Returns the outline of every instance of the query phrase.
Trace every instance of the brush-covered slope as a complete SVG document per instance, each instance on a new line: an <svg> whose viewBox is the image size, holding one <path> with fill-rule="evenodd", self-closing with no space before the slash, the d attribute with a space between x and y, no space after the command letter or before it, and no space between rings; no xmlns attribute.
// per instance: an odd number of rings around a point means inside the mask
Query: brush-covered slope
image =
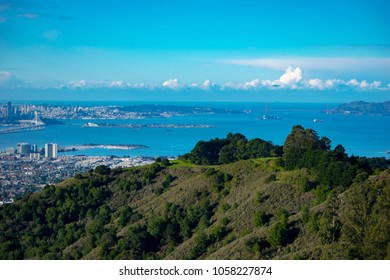
<svg viewBox="0 0 390 280"><path fill-rule="evenodd" d="M381 160L359 160L346 157L339 146L336 151L330 151L327 145L310 146L309 150L297 142L306 142L314 135L312 131L297 126L285 143L283 157L271 157L240 160L218 165L197 165L181 160L174 161L160 160L151 165L126 169L110 169L102 166L63 182L56 186L47 186L42 192L27 195L13 204L0 207L0 259L6 259L340 259L384 259L390 257L390 171L371 168L383 164ZM294 161L301 166L293 166L290 156L298 156L294 146L299 149L300 156ZM335 179L332 173L339 169L344 172ZM329 142L315 137L314 141ZM312 156L319 162L314 166Z"/></svg>

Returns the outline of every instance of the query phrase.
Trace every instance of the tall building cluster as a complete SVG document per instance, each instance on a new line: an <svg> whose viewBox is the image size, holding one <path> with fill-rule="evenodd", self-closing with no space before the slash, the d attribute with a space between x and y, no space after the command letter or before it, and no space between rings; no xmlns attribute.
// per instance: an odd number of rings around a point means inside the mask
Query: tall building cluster
<svg viewBox="0 0 390 280"><path fill-rule="evenodd" d="M13 147L7 148L5 152L10 155L15 154L15 153L22 156L28 156L33 159L40 159L44 155L45 158L57 158L58 156L58 145L54 143L46 143L44 149L38 149L38 146L34 144L32 145L28 143L18 143L16 148L16 152Z"/></svg>
<svg viewBox="0 0 390 280"><path fill-rule="evenodd" d="M12 106L12 102L8 102L4 105L0 104L0 118L8 119L12 119L20 115L19 107Z"/></svg>

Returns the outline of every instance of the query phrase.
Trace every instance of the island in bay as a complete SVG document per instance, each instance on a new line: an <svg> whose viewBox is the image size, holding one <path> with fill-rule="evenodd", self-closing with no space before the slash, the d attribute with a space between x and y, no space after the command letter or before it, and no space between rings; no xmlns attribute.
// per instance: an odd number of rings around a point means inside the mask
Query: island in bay
<svg viewBox="0 0 390 280"><path fill-rule="evenodd" d="M329 112L334 113L345 114L366 115L390 116L390 101L376 103L372 102L357 101L353 101L353 102L341 104Z"/></svg>

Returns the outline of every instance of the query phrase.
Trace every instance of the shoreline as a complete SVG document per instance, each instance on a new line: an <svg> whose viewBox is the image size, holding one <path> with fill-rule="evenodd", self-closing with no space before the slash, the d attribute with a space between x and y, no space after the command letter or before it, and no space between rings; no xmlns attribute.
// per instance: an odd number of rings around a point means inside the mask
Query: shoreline
<svg viewBox="0 0 390 280"><path fill-rule="evenodd" d="M69 152L85 150L94 149L99 149L120 150L127 150L144 149L149 148L149 147L145 145L131 144L84 144L80 145L72 145L61 147L58 148L58 153Z"/></svg>
<svg viewBox="0 0 390 280"><path fill-rule="evenodd" d="M213 128L216 126L205 124L123 124L103 123L99 123L87 122L89 123L83 125L82 127L87 128L107 127L118 128L166 128L170 129L185 128Z"/></svg>

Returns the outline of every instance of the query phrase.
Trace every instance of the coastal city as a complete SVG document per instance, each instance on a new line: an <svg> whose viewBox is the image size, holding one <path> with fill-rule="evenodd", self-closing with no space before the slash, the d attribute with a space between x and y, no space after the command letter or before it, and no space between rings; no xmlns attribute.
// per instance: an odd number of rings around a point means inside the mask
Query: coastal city
<svg viewBox="0 0 390 280"><path fill-rule="evenodd" d="M39 147L35 144L25 143L15 143L15 147L8 147L0 153L0 205L13 202L15 198L23 196L27 192L33 192L40 191L45 185L58 183L65 179L90 170L100 165L105 165L111 168L138 166L154 162L154 158L138 156L133 157L69 155L70 152L93 149L126 150L148 148L144 145L110 144L82 144L66 146L59 146L55 143L46 143L43 147ZM184 116L202 114L213 114L223 112L229 112L229 110L200 107L157 105L150 104L127 106L91 106L40 104L16 104L10 101L0 104L0 135L6 135L10 133L31 132L45 129L49 125L62 125L64 120L80 119L85 120L133 120L149 118L170 118L174 116ZM202 124L120 124L87 122L84 127L152 128L163 128L167 129L178 128L209 128L213 126ZM67 155L58 156L63 153Z"/></svg>
<svg viewBox="0 0 390 280"><path fill-rule="evenodd" d="M63 180L74 176L79 173L83 173L95 168L100 165L105 165L111 168L121 168L144 165L154 162L154 158L142 157L126 157L104 156L74 156L70 155L64 156L58 156L58 151L66 151L77 148L81 149L86 147L67 147L63 148L54 143L47 143L43 149L34 144L24 143L18 143L16 148L10 147L0 154L0 205L13 202L15 198L23 196L27 192L34 192L39 191L47 185L59 183ZM108 146L107 148L130 148L121 146Z"/></svg>
<svg viewBox="0 0 390 280"><path fill-rule="evenodd" d="M154 162L154 158L148 157L87 156L83 155L70 155L58 156L62 153L91 149L129 150L147 147L143 145L103 144L85 144L59 147L56 143L46 143L43 147L39 147L35 144L25 143L15 143L15 147L7 147L4 151L0 151L0 205L13 202L15 198L23 196L27 192L34 192L39 191L46 185L58 183L65 179L90 170L100 165L105 165L111 168L121 168L144 165ZM169 107L159 108L154 108L154 111L149 108L139 107L129 108L105 106L98 107L41 105L21 104L14 104L9 102L0 105L0 134L18 133L45 129L46 125L57 125L62 123L58 120L71 119L142 119L147 117L152 118L167 118L173 115L196 113L196 109L192 111L186 108L181 110L177 107L171 111Z"/></svg>
<svg viewBox="0 0 390 280"><path fill-rule="evenodd" d="M84 119L134 119L157 118L169 118L175 116L184 116L200 114L212 114L231 111L229 110L204 107L178 106L150 104L127 106L79 106L43 104L38 105L30 104L12 104L12 102L8 102L5 104L0 104L0 124L15 124L22 120L26 120L34 118L35 113L39 115L41 119L46 120Z"/></svg>

